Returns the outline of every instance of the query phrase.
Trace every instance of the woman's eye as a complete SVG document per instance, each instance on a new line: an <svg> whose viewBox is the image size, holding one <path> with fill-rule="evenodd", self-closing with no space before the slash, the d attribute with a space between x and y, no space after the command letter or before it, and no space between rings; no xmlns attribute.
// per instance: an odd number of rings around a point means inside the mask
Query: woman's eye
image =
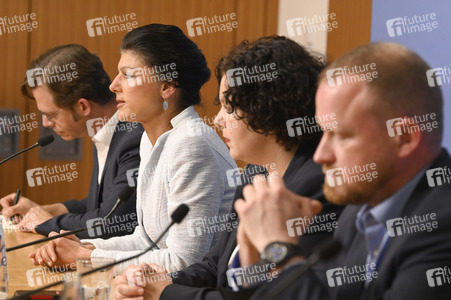
<svg viewBox="0 0 451 300"><path fill-rule="evenodd" d="M135 77L135 76L129 73L125 73L124 75L126 79L131 79Z"/></svg>

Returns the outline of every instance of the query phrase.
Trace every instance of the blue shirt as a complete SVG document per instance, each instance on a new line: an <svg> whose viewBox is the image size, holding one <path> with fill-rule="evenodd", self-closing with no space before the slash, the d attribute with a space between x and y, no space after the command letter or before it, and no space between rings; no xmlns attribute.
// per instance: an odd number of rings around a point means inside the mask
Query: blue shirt
<svg viewBox="0 0 451 300"><path fill-rule="evenodd" d="M356 223L357 230L365 236L368 254L367 259L367 263L375 263L376 269L383 256L385 248L388 244L389 238L386 226L386 221L398 217L410 196L420 180L424 175L428 167L428 165L418 173L406 184L399 190L377 205L373 207L368 203L363 205L357 214Z"/></svg>

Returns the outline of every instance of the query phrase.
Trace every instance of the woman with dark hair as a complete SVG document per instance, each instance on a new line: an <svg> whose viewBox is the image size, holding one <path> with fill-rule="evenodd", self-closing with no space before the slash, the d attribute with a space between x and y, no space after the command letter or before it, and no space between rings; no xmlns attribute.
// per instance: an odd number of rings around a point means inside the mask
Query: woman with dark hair
<svg viewBox="0 0 451 300"><path fill-rule="evenodd" d="M289 189L297 194L320 200L323 204L322 220L327 219L327 224L314 224L316 228L328 229L309 232L301 225L290 226L283 224L289 232L294 231L291 239L280 242L273 251L288 249L286 253L297 251L308 257L314 247L332 236L333 223L338 217L341 208L328 204L323 196L322 186L324 179L320 166L313 162L313 155L321 136L321 130L315 122L315 110L314 101L318 76L323 68L322 61L307 52L302 46L287 38L280 36L262 37L251 43L245 41L241 43L225 57L220 60L216 70L216 75L219 85L219 93L215 103L222 105L214 123L223 128L223 135L233 158L251 163L243 170L241 181L246 183L265 178L253 176L262 172L269 181L273 178L282 178ZM160 278L167 278L161 268L152 264L144 264L139 267L130 267L127 274L116 278L116 299L144 296L144 299L233 299L237 291L244 285L249 287L249 279L268 278L265 274L256 274L255 270L250 272L254 278L246 278L239 260L261 264L258 251L242 247L239 240L247 239L243 231L235 228L232 232L223 233L214 248L205 256L203 260L172 276L172 280L155 282L155 272L159 273ZM305 126L294 132L292 124L299 120L303 120ZM237 188L235 199L244 198L242 186ZM141 282L128 283L128 279L144 277ZM138 276L130 275L137 271L141 272ZM322 205L315 201L317 209ZM302 236L298 246L298 236ZM148 271L151 275L146 277Z"/></svg>
<svg viewBox="0 0 451 300"><path fill-rule="evenodd" d="M119 73L109 88L116 93L120 118L124 118L133 113L137 121L141 123L145 131L141 139L140 152L141 160L137 182L137 203L138 225L132 235L104 240L100 239L82 240L83 245L78 241L67 239L59 239L39 249L34 258L38 264L50 260L55 264L71 261L78 257L111 257L117 260L133 255L151 246L164 229L171 221L170 215L182 202L190 207L190 212L183 222L171 228L167 236L157 243L158 248L128 263L153 262L161 265L170 270L181 270L194 263L200 261L214 243L219 231L206 231L200 222L226 215L230 210L235 188L227 184L226 172L237 167L219 136L203 123L192 106L200 103L200 89L210 76L205 57L195 43L188 39L178 27L169 25L151 24L134 29L124 37L121 47L121 58L118 64Z"/></svg>

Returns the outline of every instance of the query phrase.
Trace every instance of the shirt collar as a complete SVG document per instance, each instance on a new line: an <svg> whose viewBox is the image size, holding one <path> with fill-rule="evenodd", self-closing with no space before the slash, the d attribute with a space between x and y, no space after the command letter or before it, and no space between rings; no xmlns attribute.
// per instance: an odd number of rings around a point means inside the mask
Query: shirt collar
<svg viewBox="0 0 451 300"><path fill-rule="evenodd" d="M181 112L178 115L171 119L171 124L174 128L183 121L187 118L191 119L196 117L197 116L198 116L197 112L195 111L193 106L189 106Z"/></svg>
<svg viewBox="0 0 451 300"><path fill-rule="evenodd" d="M115 113L106 123L92 138L93 142L96 144L100 143L101 144L109 145L111 141L117 125L119 121L118 116L118 111L115 112Z"/></svg>
<svg viewBox="0 0 451 300"><path fill-rule="evenodd" d="M399 216L408 199L419 182L424 175L429 166L428 165L418 173L406 184L399 190L374 207L371 207L368 203L363 205L357 213L356 224L357 229L361 232L364 232L364 228L376 224L374 223L385 224L387 220L388 220Z"/></svg>

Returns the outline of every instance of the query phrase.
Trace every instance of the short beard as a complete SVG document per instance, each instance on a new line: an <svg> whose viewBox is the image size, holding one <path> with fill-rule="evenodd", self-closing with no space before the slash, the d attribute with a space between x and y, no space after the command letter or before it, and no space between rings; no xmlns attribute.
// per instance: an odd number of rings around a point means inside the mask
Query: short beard
<svg viewBox="0 0 451 300"><path fill-rule="evenodd" d="M360 182L356 185L355 183L349 185L346 181L342 186L330 187L326 181L323 185L324 194L327 200L332 203L338 205L348 205L346 204L359 205L374 202L374 198L376 194L379 194L379 191L383 190L387 183L391 181L394 173L393 166L387 165L383 165L381 169L377 169L377 178L373 178L372 182Z"/></svg>
<svg viewBox="0 0 451 300"><path fill-rule="evenodd" d="M327 183L323 183L323 188L324 194L327 200L332 203L338 205L345 205L349 204L356 205L361 205L369 202L369 195L363 191L356 191L354 190L350 191L348 189L342 193L338 194L337 191L338 189L335 187L330 187Z"/></svg>

